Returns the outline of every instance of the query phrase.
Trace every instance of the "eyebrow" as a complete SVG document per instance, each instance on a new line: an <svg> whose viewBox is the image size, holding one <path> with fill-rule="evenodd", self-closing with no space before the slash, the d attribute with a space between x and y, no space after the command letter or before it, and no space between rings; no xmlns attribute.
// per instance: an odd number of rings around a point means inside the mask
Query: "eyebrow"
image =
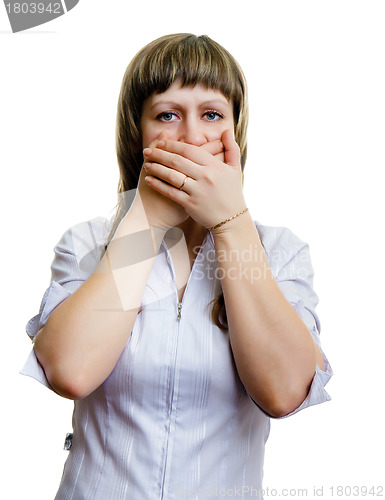
<svg viewBox="0 0 385 500"><path fill-rule="evenodd" d="M210 99L201 103L197 104L199 108L215 107L225 106L230 104L230 102L225 98L223 98L227 100L217 99ZM183 107L184 105L179 102L171 100L160 100L154 103L153 103L150 109L152 110L155 108L160 105L168 107L175 108Z"/></svg>

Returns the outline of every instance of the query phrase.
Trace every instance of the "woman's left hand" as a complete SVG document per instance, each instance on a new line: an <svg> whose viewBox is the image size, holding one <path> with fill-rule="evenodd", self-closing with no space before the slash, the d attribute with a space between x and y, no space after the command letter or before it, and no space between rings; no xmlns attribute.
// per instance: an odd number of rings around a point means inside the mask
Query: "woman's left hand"
<svg viewBox="0 0 385 500"><path fill-rule="evenodd" d="M146 182L156 191L183 206L187 214L204 227L209 228L243 210L246 206L242 190L242 177L239 148L229 129L222 134L223 156L220 150L215 152L218 147L212 143L207 143L201 147L167 139L151 149L150 154L146 154L146 162L144 166L147 173Z"/></svg>

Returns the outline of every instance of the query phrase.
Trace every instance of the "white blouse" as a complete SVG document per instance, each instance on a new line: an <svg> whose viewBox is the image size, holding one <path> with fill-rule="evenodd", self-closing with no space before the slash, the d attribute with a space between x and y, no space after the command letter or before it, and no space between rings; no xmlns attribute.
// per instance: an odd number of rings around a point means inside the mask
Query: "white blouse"
<svg viewBox="0 0 385 500"><path fill-rule="evenodd" d="M211 320L209 302L221 292L220 281L216 275L215 247L212 235L208 233L196 258L181 304L179 304L173 264L167 245L163 241L149 277L142 300L143 309L138 315L130 338L113 371L101 386L86 398L74 402L73 436L56 500L151 500L232 496L239 498L261 498L264 450L270 427L270 417L251 400L237 374L227 333L220 330ZM39 313L28 322L26 329L32 340L45 323L54 308L80 287L98 265L100 254L107 240L112 220L99 217L75 226L66 231L54 249L51 284L44 294ZM312 288L313 272L307 245L286 228L264 226L255 222L275 278L284 294L305 322L318 346L320 325L315 310L318 299ZM304 408L331 399L324 388L333 373L324 355L324 371L317 367L307 398L291 415ZM33 349L21 373L31 376L50 387Z"/></svg>

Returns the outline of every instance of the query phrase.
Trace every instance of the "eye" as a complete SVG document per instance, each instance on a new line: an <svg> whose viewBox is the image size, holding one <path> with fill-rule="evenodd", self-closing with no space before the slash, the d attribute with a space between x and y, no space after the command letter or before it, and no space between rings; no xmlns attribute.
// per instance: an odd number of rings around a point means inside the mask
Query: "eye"
<svg viewBox="0 0 385 500"><path fill-rule="evenodd" d="M178 118L177 114L173 112L163 112L158 115L157 115L156 119L165 122L170 122L175 121L174 118Z"/></svg>
<svg viewBox="0 0 385 500"><path fill-rule="evenodd" d="M209 110L205 112L204 115L208 121L217 121L224 118L224 116L220 112L213 110Z"/></svg>

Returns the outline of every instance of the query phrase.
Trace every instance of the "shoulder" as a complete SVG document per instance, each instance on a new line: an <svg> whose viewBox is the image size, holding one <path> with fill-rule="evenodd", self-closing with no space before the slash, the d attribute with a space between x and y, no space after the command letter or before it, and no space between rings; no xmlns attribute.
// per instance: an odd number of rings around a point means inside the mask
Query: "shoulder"
<svg viewBox="0 0 385 500"><path fill-rule="evenodd" d="M92 219L83 221L71 226L65 230L56 246L65 249L72 251L80 250L82 246L86 246L88 248L91 246L98 246L106 243L111 230L113 218L108 218L99 216Z"/></svg>
<svg viewBox="0 0 385 500"><path fill-rule="evenodd" d="M279 226L274 226L264 225L255 220L253 220L266 251L278 248L285 248L294 252L297 252L308 244L302 240L287 227Z"/></svg>
<svg viewBox="0 0 385 500"><path fill-rule="evenodd" d="M296 256L300 253L308 253L308 244L291 231L289 228L281 226L276 226L262 225L259 221L253 220L259 235L269 262L276 272L288 263Z"/></svg>
<svg viewBox="0 0 385 500"><path fill-rule="evenodd" d="M63 267L63 262L67 268L76 269L76 273L84 277L89 275L95 269L104 253L106 243L112 227L113 218L108 218L99 216L92 219L80 222L68 228L62 235L60 239L54 248L55 257L52 266L54 269Z"/></svg>

